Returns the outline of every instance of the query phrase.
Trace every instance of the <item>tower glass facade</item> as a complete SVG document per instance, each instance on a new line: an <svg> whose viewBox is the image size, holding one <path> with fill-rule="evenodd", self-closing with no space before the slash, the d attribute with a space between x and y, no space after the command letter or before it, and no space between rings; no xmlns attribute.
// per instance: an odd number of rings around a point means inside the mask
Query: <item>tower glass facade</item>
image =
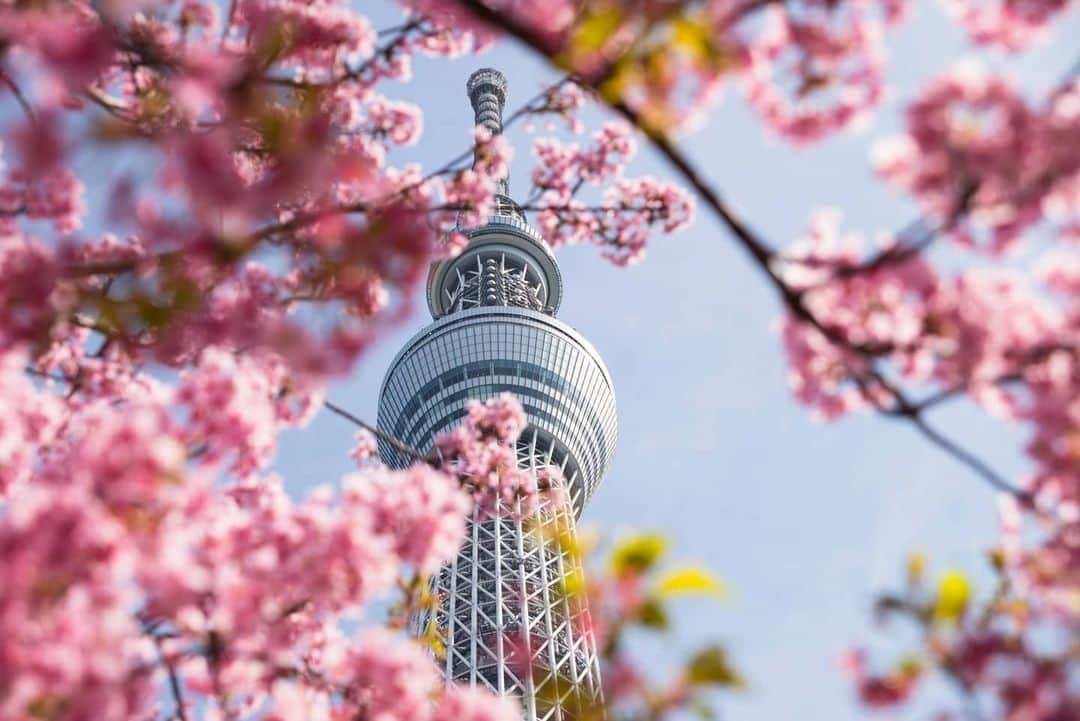
<svg viewBox="0 0 1080 721"><path fill-rule="evenodd" d="M445 651L444 668L447 680L480 685L521 700L524 719L568 719L600 700L600 679L585 599L572 588L583 572L575 550L575 521L611 464L617 437L615 397L610 375L595 350L579 333L554 317L562 298L563 280L550 249L508 198L504 181L498 191L497 215L480 227L464 231L471 241L458 257L435 264L429 275L428 302L434 321L406 344L389 367L381 392L378 419L379 428L425 453L431 449L435 435L461 421L470 400L484 400L508 391L519 399L530 423L518 442L518 462L524 468L561 467L565 481L565 503L523 517L518 508L503 508L492 517L471 520L463 549L432 581L436 607L415 619L417 632L434 631ZM479 123L499 132L507 83L496 70L480 70L471 77L467 88ZM410 462L388 444L380 444L381 457L391 467L403 467Z"/></svg>

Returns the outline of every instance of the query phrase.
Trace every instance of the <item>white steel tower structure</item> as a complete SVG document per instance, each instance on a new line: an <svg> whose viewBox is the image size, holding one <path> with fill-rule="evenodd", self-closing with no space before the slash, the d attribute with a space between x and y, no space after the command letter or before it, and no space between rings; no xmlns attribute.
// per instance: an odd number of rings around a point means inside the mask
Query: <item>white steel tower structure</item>
<svg viewBox="0 0 1080 721"><path fill-rule="evenodd" d="M445 650L444 669L448 681L466 682L519 698L525 720L569 719L601 698L596 648L588 629L588 610L581 595L567 592L567 583L581 578L580 562L573 547L576 519L609 468L617 440L615 397L610 375L595 350L579 333L555 318L563 293L562 275L550 248L510 199L505 179L497 189L496 215L479 227L462 230L471 240L459 256L432 265L426 296L434 321L411 339L392 362L381 389L378 419L379 429L426 453L432 449L434 436L462 420L468 401L510 392L522 403L530 424L517 445L521 467L560 466L566 479L565 504L523 518L508 508L487 519L473 519L460 554L431 581L438 607L415 620L418 631L434 627ZM508 85L500 72L486 68L471 75L466 88L478 123L499 134ZM383 442L380 456L391 467L405 467L411 460Z"/></svg>

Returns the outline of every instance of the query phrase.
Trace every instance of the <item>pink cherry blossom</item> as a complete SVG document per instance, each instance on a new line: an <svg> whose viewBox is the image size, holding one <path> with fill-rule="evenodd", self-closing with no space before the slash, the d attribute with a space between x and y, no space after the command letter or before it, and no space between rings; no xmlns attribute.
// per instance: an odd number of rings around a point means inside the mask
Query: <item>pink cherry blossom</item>
<svg viewBox="0 0 1080 721"><path fill-rule="evenodd" d="M256 364L244 357L237 358L220 348L207 348L199 356L193 369L182 372L177 401L189 411L189 417L186 424L187 444L191 446L204 446L205 462L214 462L224 457L235 456L230 470L238 476L244 476L267 465L274 450L276 435L272 405L272 390L269 380Z"/></svg>
<svg viewBox="0 0 1080 721"><path fill-rule="evenodd" d="M376 139L385 137L397 145L413 145L418 141L421 133L422 123L420 109L413 104L392 101L381 97L372 97L363 106L363 111L366 116L368 125L367 132Z"/></svg>
<svg viewBox="0 0 1080 721"><path fill-rule="evenodd" d="M617 209L610 221L602 220L599 237L593 241L603 248L602 255L617 265L626 265L639 261L643 255L652 225L660 225L665 233L672 233L684 229L692 222L694 214L694 199L674 184L647 177L616 181L605 194L606 204Z"/></svg>
<svg viewBox="0 0 1080 721"><path fill-rule="evenodd" d="M377 442L374 435L369 431L365 429L361 429L355 436L356 443L349 455L361 467L369 463L373 463L378 461L378 455Z"/></svg>
<svg viewBox="0 0 1080 721"><path fill-rule="evenodd" d="M135 550L126 540L120 525L99 510L77 487L58 495L40 487L27 487L6 503L0 526L0 558L5 580L0 590L0 664L5 669L0 679L0 714L7 718L28 718L43 713L66 719L93 717L121 721L151 713L155 686L152 674L142 671L153 656L134 617L138 600L133 588L128 584Z"/></svg>
<svg viewBox="0 0 1080 721"><path fill-rule="evenodd" d="M58 263L53 254L39 243L20 234L14 234L2 238L4 242L0 246L0 275L5 279L0 291L0 349L8 350L18 343L30 341L41 342L54 320L58 309L51 302L59 273Z"/></svg>
<svg viewBox="0 0 1080 721"><path fill-rule="evenodd" d="M895 706L908 698L914 689L919 676L917 670L908 672L899 668L891 674L878 676L870 674L866 669L865 652L857 649L846 653L841 661L841 667L857 685L859 699L861 703L871 708L885 708Z"/></svg>
<svg viewBox="0 0 1080 721"><path fill-rule="evenodd" d="M475 227L482 224L493 213L494 205L495 178L470 169L462 171L443 186L443 194L448 205L458 209L454 222L464 227Z"/></svg>
<svg viewBox="0 0 1080 721"><path fill-rule="evenodd" d="M626 265L641 260L652 231L658 226L667 234L685 228L693 219L693 202L689 195L675 185L648 177L630 179L623 177L624 166L636 153L636 142L625 123L610 123L593 135L593 145L583 148L576 144L565 145L555 139L539 139L533 146L539 162L533 173L534 191L542 201L537 220L548 241L554 246L590 242L601 248L603 256L617 265ZM586 186L607 186L597 207L577 198Z"/></svg>
<svg viewBox="0 0 1080 721"><path fill-rule="evenodd" d="M778 7L769 10L766 17L767 27L761 38L751 48L747 84L747 98L769 129L794 142L804 144L819 140L828 134L860 123L881 100L883 93L883 55L880 26L869 18L865 3L853 2L845 4L845 11L833 13L829 4L808 3L816 12L808 19L796 18ZM783 81L793 82L796 88L789 92L780 87Z"/></svg>
<svg viewBox="0 0 1080 721"><path fill-rule="evenodd" d="M428 655L415 643L393 636L387 631L375 629L364 633L355 648L349 650L339 658L327 660L327 673L337 684L349 689L347 709L369 709L375 717L389 721L421 720L430 718L432 708L429 696L438 683L437 672Z"/></svg>
<svg viewBox="0 0 1080 721"><path fill-rule="evenodd" d="M898 355L905 353L923 334L924 305L936 291L938 282L933 269L917 258L850 278L830 280L833 269L862 262L864 240L856 234L839 235L839 215L822 211L813 216L808 235L796 243L790 252L791 264L784 266L783 276L788 283L804 292L807 304L821 322L846 338L851 345L896 349ZM824 419L835 418L849 411L867 406L874 399L853 380L863 376L867 369L866 360L849 349L839 346L819 330L789 317L783 324L781 333L790 364L789 379L797 398L810 406ZM913 353L908 364L911 373L926 373Z"/></svg>
<svg viewBox="0 0 1080 721"><path fill-rule="evenodd" d="M62 405L58 398L49 393L37 391L25 370L28 363L28 355L23 348L0 353L0 397L5 399L4 408L0 413L0 501L30 477L35 459L36 451L47 444L54 436L60 425Z"/></svg>
<svg viewBox="0 0 1080 721"><path fill-rule="evenodd" d="M452 478L425 465L418 465L405 472L391 472L384 469L375 469L362 476L351 476L344 481L347 502L371 508L375 532L392 538L396 554L405 562L414 565L420 574L428 575L453 556L464 539L466 515L471 508L469 497Z"/></svg>
<svg viewBox="0 0 1080 721"><path fill-rule="evenodd" d="M15 41L31 49L38 55L60 83L72 89L90 82L113 61L112 49L107 30L94 13L81 6L65 9L58 8L18 10L10 6L0 9L0 36L6 40Z"/></svg>
<svg viewBox="0 0 1080 721"><path fill-rule="evenodd" d="M457 685L446 689L431 721L514 721L520 717L520 710L512 699L493 695L480 689Z"/></svg>
<svg viewBox="0 0 1080 721"><path fill-rule="evenodd" d="M621 172L622 166L636 154L636 143L626 123L610 123L593 135L591 147L582 148L576 144L564 145L554 139L542 139L534 142L534 151L539 162L533 173L533 182L540 189L554 194L552 200L568 200L573 194L573 187L580 183L599 184L609 180Z"/></svg>
<svg viewBox="0 0 1080 721"><path fill-rule="evenodd" d="M989 250L1002 252L1016 243L1022 232L1041 218L1048 199L1059 196L1068 208L1063 191L1074 184L1080 168L1080 160L1061 143L1078 125L1059 115L1070 103L1063 98L1047 114L1031 108L1004 77L990 75L979 66L963 65L931 83L907 112L908 133L882 142L875 150L875 167L889 184L913 195L932 216L947 220L959 213L969 215L972 223L962 223L952 232L963 244L977 245L982 229L989 235ZM1075 107L1065 111L1067 117L1076 117ZM1073 93L1071 86L1062 93Z"/></svg>
<svg viewBox="0 0 1080 721"><path fill-rule="evenodd" d="M516 442L526 426L526 418L520 403L510 394L504 393L485 402L470 401L466 418L462 424L436 437L435 444L441 467L456 477L473 496L479 517L502 513L527 515L541 505L541 501L554 504L563 502L560 491L564 482L561 473L555 468L533 470L518 468Z"/></svg>

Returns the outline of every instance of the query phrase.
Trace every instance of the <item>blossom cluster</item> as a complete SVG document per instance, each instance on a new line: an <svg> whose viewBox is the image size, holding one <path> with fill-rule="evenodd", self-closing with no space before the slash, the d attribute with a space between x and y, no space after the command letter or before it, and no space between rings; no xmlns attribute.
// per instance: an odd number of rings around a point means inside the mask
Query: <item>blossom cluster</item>
<svg viewBox="0 0 1080 721"><path fill-rule="evenodd" d="M4 468L0 520L0 626L1 704L3 717L132 719L151 717L174 676L183 692L172 701L190 712L206 702L227 718L261 711L285 719L296 713L327 719L354 716L361 709L385 719L508 721L518 716L515 704L482 691L443 687L435 665L424 647L377 626L348 637L340 622L360 617L370 601L390 596L408 577L424 578L457 553L475 502L456 472L447 474L424 462L396 472L375 463L342 479L339 489L318 486L297 502L286 493L281 478L264 473L280 430L307 422L312 413L283 402L275 366L209 346L174 385L140 372L126 382L112 384L89 377L102 371L75 354L56 354L42 386L26 371L36 367L23 345L0 354L0 387L13 404L0 418L0 468ZM480 454L505 459L508 467L488 467L485 482L524 485L529 474L517 470L512 444L525 426L520 405L508 398L472 408L455 447L474 463Z"/></svg>
<svg viewBox="0 0 1080 721"><path fill-rule="evenodd" d="M868 18L866 3L850 2L841 10L831 8L828 4L806 3L808 13L797 16L779 9L770 9L762 37L751 46L746 86L748 100L771 130L797 143L814 142L837 130L851 128L865 121L867 116L879 103L884 92L884 62L880 23ZM784 84L794 84L794 90L786 90Z"/></svg>
<svg viewBox="0 0 1080 721"><path fill-rule="evenodd" d="M543 503L563 503L563 476L557 467L519 468L517 442L526 427L526 416L519 402L507 392L485 402L470 401L464 423L440 434L434 442L440 466L458 478L461 484L474 496L478 517L505 513L527 517Z"/></svg>
<svg viewBox="0 0 1080 721"><path fill-rule="evenodd" d="M115 340L131 358L149 358L178 367L193 363L205 346L269 349L297 377L316 383L349 370L377 332L407 315L414 290L434 256L460 249L459 228L480 224L492 212L493 192L508 175L510 148L504 139L479 128L473 142L474 159L449 163L435 172L395 160L397 149L418 143L424 125L419 107L381 93L388 82L409 80L415 54L452 56L487 44L493 33L451 3L406 3L404 22L380 35L365 16L339 1L252 0L236 4L225 18L215 3L192 0L181 5L100 7L82 2L42 9L0 7L0 43L11 48L0 85L20 109L0 148L0 230L5 238L0 262L6 281L0 295L0 346L29 339L41 354L80 317ZM109 229L99 238L78 237L88 214L82 180L71 168L96 139L119 151L135 153L152 183L137 183L123 172L102 174L109 203L89 219ZM680 210L663 207L670 193L644 188L622 201L644 210L614 233L628 246L643 244L654 215L676 218ZM584 100L572 82L550 89L547 102L523 115L572 117ZM556 33L571 19L569 7L537 13L525 2L509 10ZM89 139L81 136L87 125L97 128Z"/></svg>
<svg viewBox="0 0 1080 721"><path fill-rule="evenodd" d="M657 225L666 233L673 233L686 227L693 219L693 198L675 184L650 177L628 178L624 176L625 164L635 155L637 144L627 124L617 122L608 124L595 133L589 146L583 147L575 143L564 144L554 139L538 140L533 147L539 162L533 173L533 196L539 198L538 222L546 238L556 247L565 244L592 243L600 247L603 256L617 265L626 265L642 260L652 228ZM578 194L587 187L605 187L599 205L588 205Z"/></svg>
<svg viewBox="0 0 1080 721"><path fill-rule="evenodd" d="M696 128L725 85L739 85L768 130L793 143L806 145L840 131L861 128L885 96L885 33L906 20L908 0L802 0L775 4L750 0L694 0L666 4L663 13L649 5L615 0L583 4L576 20L559 31L537 28L533 41L559 64L595 85L607 100L628 106L652 132L666 133L677 128ZM974 44L998 46L1017 53L1032 46L1049 32L1051 23L1068 11L1069 0L1035 0L1031 2L948 0L946 10L968 33ZM514 3L490 2L512 21L515 15Z"/></svg>
<svg viewBox="0 0 1080 721"><path fill-rule="evenodd" d="M1067 638L1075 634L1075 627L1060 617L1049 621L1027 607L1022 594L1017 594L1006 577L999 550L993 558L1000 582L992 598L984 601L976 598L968 578L956 571L945 571L934 588L923 577L923 559L917 555L908 562L907 585L901 592L882 595L877 604L879 618L888 624L900 617L914 625L922 638L921 648L884 670L877 670L865 649L853 649L842 657L842 668L856 685L861 703L873 709L894 708L911 699L933 670L939 672L960 690L966 704L976 695L993 710L994 717L1012 721L1035 719L1050 721L1072 718L1080 708L1080 698L1069 682L1071 664Z"/></svg>
<svg viewBox="0 0 1080 721"><path fill-rule="evenodd" d="M875 148L874 165L888 184L914 197L931 217L950 222L952 236L969 246L980 246L981 235L990 251L1000 253L1011 249L1030 228L1045 218L1060 223L1074 222L1080 214L1080 120L1080 80L1072 79L1056 90L1042 108L1031 106L1005 77L992 74L978 64L968 63L958 66L930 83L907 109L905 134L883 140Z"/></svg>
<svg viewBox="0 0 1080 721"><path fill-rule="evenodd" d="M796 397L827 420L865 407L913 421L934 438L926 417L939 405L963 395L997 419L1023 423L1032 433L1026 449L1033 470L1013 488L995 478L1002 500L1003 537L993 556L1001 587L980 613L964 609L940 612L960 582L944 583L934 596L914 581L903 597L884 597L882 610L906 615L924 629L924 642L916 655L884 671L874 671L864 652L851 653L844 663L865 706L880 707L905 703L933 669L975 693L996 699L996 716L1006 719L1059 719L1076 715L1078 700L1070 685L1068 652L1048 652L1042 639L1075 635L1080 584L1080 448L1075 441L1080 424L1080 383L1077 260L1074 234L1080 165L1074 152L1078 122L1075 79L1057 87L1042 107L1029 103L1001 77L964 65L931 82L908 109L908 133L876 148L876 167L889 183L914 196L928 212L928 220L896 237L886 236L870 251L860 234L840 232L838 213L819 212L812 218L809 232L770 266L793 300L781 331ZM1052 246L1027 263L1008 260L995 267L944 269L927 249L937 236L952 237L963 248L998 258L1030 245L1034 230L1052 239Z"/></svg>

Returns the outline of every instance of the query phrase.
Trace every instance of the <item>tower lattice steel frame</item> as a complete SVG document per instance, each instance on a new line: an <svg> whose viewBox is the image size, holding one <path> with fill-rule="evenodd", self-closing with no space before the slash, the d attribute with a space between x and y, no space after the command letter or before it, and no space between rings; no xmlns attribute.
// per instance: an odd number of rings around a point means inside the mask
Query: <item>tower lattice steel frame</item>
<svg viewBox="0 0 1080 721"><path fill-rule="evenodd" d="M491 518L470 521L467 539L455 560L431 581L438 606L414 620L418 632L434 627L445 649L444 670L447 681L466 682L519 698L528 721L564 720L601 699L598 659L583 596L567 592L567 579L581 579L580 561L573 549L577 517L610 466L617 439L615 397L610 375L595 350L581 335L555 317L564 290L560 270L546 242L525 220L502 179L497 188L496 215L481 227L463 230L471 240L460 256L434 264L430 272L427 299L434 321L411 339L392 362L381 389L377 424L384 431L427 453L435 435L463 419L468 401L510 392L522 403L530 424L518 443L519 464L530 469L553 464L564 469L566 504L522 518L509 507ZM471 75L466 88L479 124L500 133L508 84L500 72L485 68ZM389 466L404 467L409 461L388 444L380 444L381 457Z"/></svg>

